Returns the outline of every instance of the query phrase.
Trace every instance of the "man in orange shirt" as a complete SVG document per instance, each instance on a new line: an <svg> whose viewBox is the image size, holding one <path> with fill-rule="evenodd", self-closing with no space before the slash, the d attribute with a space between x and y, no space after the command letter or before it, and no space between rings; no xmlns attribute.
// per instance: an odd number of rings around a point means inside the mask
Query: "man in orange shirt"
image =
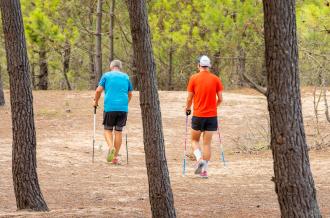
<svg viewBox="0 0 330 218"><path fill-rule="evenodd" d="M210 72L209 69L211 65L210 59L205 55L200 58L198 66L199 72L191 76L187 87L188 95L186 103L186 115L188 116L191 112L191 107L193 103L192 132L192 141L194 152L197 162L195 174L199 174L202 178L208 178L207 172L208 168L208 163L211 156L211 142L213 133L217 130L218 126L217 113L217 108L221 103L223 98L222 97L223 86L220 78ZM199 142L202 134L203 134L202 152Z"/></svg>

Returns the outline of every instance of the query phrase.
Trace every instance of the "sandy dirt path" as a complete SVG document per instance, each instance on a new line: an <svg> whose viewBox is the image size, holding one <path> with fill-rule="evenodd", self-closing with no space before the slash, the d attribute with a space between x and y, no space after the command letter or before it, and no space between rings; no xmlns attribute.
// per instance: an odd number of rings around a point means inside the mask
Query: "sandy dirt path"
<svg viewBox="0 0 330 218"><path fill-rule="evenodd" d="M50 209L49 213L32 213L25 211L16 211L11 172L11 123L8 90L6 93L7 106L0 108L0 170L0 217L151 217L148 195L148 187L143 146L141 117L137 93L135 91L130 110L127 129L129 152L129 164L125 164L126 154L125 146L121 147L122 166L114 166L105 162L106 146L103 138L101 109L97 114L97 126L95 164L91 164L93 115L91 105L93 92L41 91L34 92L34 98L37 133L37 152L39 181L45 198ZM273 175L271 151L261 149L267 145L267 107L265 98L249 90L241 90L224 93L224 103L221 108L221 133L227 164L225 168L219 157L219 140L215 134L212 146L213 154L210 166L209 179L203 180L193 175L193 161L188 161L187 175L182 177L182 164L185 124L183 109L185 92L160 92L161 103L167 158L178 218L180 217L280 217L276 195L271 179ZM324 217L330 217L330 151L310 151L312 169L316 185L319 203ZM303 100L304 116L308 141L312 145L315 130L313 126L313 106L311 92L305 92ZM322 119L323 131L330 131L329 125Z"/></svg>

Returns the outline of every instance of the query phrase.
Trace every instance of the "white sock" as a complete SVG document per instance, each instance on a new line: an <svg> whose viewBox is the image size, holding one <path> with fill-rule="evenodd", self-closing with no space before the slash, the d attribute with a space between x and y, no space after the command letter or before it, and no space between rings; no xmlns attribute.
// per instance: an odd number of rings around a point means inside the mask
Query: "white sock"
<svg viewBox="0 0 330 218"><path fill-rule="evenodd" d="M201 159L202 155L201 150L199 149L195 149L197 150L193 150L195 151L193 152L195 156L197 161L199 161Z"/></svg>
<svg viewBox="0 0 330 218"><path fill-rule="evenodd" d="M208 169L208 161L206 160L204 160L204 166L202 171L207 171Z"/></svg>

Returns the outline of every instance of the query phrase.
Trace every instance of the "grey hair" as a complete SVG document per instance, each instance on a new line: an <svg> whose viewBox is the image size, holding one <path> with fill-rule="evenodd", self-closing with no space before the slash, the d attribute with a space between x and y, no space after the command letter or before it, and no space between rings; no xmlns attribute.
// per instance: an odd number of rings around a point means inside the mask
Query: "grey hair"
<svg viewBox="0 0 330 218"><path fill-rule="evenodd" d="M117 67L120 69L122 69L122 62L119 60L113 60L112 62L111 60L110 67L110 68Z"/></svg>

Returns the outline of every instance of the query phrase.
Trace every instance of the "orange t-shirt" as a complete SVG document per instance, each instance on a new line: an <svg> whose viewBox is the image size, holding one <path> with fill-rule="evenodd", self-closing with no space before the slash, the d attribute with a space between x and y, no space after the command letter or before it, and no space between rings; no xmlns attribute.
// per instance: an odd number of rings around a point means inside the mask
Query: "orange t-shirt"
<svg viewBox="0 0 330 218"><path fill-rule="evenodd" d="M193 105L194 109L193 116L202 117L217 117L217 93L223 91L223 86L220 78L208 71L202 71L193 75L192 75L189 81L187 89L188 92L192 92L194 94L193 99Z"/></svg>

